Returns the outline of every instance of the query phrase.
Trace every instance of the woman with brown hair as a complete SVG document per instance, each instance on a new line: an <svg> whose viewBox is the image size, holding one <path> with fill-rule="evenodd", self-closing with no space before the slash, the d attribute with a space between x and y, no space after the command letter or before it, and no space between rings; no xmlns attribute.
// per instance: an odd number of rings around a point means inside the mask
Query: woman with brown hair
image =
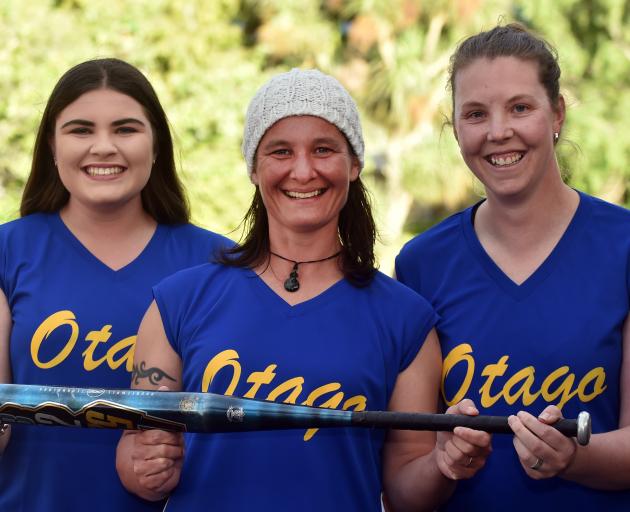
<svg viewBox="0 0 630 512"><path fill-rule="evenodd" d="M87 387L128 387L130 375L144 377L146 369L132 366L136 335L142 314L151 302L151 286L175 271L208 261L215 250L229 242L224 238L189 224L189 209L175 170L172 141L166 116L150 83L138 69L118 59L99 59L81 63L65 73L54 88L44 111L36 139L31 172L22 197L21 218L0 226L0 382ZM113 465L117 432L53 428L45 429L16 425L4 428L0 443L4 449L0 462L0 509L9 511L150 510L156 507L127 493L120 484Z"/></svg>
<svg viewBox="0 0 630 512"><path fill-rule="evenodd" d="M364 160L364 147L358 112L353 100L337 80L316 70L295 70L275 76L261 88L248 106L242 151L255 192L243 245L225 252L221 261L181 272L154 287L155 298L140 327L135 362L169 374L168 389L209 392L330 408L423 411L436 411L440 370L440 353L433 326L437 318L423 298L376 270L373 250L375 231L370 205L360 178ZM452 434L440 434L437 446L435 433L339 428L203 435L187 433L185 446L180 436L157 431L125 434L120 442L117 460L121 479L129 490L151 500L169 496L167 510L225 510L380 511L382 489L399 510L431 510L451 493L455 479L470 477L482 464L488 453L489 435L460 427ZM450 410L475 415L473 406L466 401ZM133 383L136 388L154 389L159 386L145 379Z"/></svg>
<svg viewBox="0 0 630 512"><path fill-rule="evenodd" d="M559 90L560 70L555 52L546 41L516 23L479 33L463 41L453 56L450 80L453 104L453 129L464 161L485 188L486 198L412 240L397 257L397 278L428 298L441 317L436 326L444 356L443 397L447 404L466 398L474 399L484 414L508 416L515 437L495 438L492 457L475 478L461 483L446 509L480 511L514 508L525 510L627 510L630 499L630 279L630 212L568 187L561 178L555 151L565 123L565 102ZM582 409L592 414L594 436L585 448L558 433L551 425L563 416L575 418Z"/></svg>

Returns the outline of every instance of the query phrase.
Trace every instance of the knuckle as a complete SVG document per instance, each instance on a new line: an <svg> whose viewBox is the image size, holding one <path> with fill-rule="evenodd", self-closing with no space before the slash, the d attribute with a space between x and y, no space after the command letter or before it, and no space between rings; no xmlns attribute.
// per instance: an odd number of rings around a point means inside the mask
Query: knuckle
<svg viewBox="0 0 630 512"><path fill-rule="evenodd" d="M474 402L470 399L468 398L464 398L460 403L461 406L464 407L474 406Z"/></svg>
<svg viewBox="0 0 630 512"><path fill-rule="evenodd" d="M552 427L548 427L544 429L544 430L538 437L543 440L547 444L551 444L551 440L552 441L558 437L559 433Z"/></svg>
<svg viewBox="0 0 630 512"><path fill-rule="evenodd" d="M533 453L539 453L543 454L546 452L545 447L548 445L539 439L535 439L529 447L529 451Z"/></svg>
<svg viewBox="0 0 630 512"><path fill-rule="evenodd" d="M171 468L173 464L172 460L168 458L162 458L160 459L159 460L159 469L163 471L165 471Z"/></svg>

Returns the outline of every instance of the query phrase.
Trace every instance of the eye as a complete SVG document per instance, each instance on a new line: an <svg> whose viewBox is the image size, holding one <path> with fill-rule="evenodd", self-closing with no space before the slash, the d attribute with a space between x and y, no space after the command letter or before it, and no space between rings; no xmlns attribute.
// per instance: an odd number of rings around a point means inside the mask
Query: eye
<svg viewBox="0 0 630 512"><path fill-rule="evenodd" d="M478 111L472 111L466 114L465 117L466 119L477 120L482 119L484 116L484 112L480 111L476 110Z"/></svg>
<svg viewBox="0 0 630 512"><path fill-rule="evenodd" d="M272 151L271 154L272 155L280 157L290 156L290 152L289 149L283 148L279 149L277 149Z"/></svg>
<svg viewBox="0 0 630 512"><path fill-rule="evenodd" d="M72 128L68 133L79 135L86 135L91 133L91 129L87 127L79 126Z"/></svg>
<svg viewBox="0 0 630 512"><path fill-rule="evenodd" d="M116 129L116 133L123 134L127 134L136 133L139 131L133 126L121 126Z"/></svg>
<svg viewBox="0 0 630 512"><path fill-rule="evenodd" d="M513 110L517 113L526 113L528 110L529 112L529 106L524 104L516 104L515 106L514 104Z"/></svg>
<svg viewBox="0 0 630 512"><path fill-rule="evenodd" d="M324 146L320 146L316 148L315 149L315 154L320 155L326 155L333 152L333 149L329 147Z"/></svg>

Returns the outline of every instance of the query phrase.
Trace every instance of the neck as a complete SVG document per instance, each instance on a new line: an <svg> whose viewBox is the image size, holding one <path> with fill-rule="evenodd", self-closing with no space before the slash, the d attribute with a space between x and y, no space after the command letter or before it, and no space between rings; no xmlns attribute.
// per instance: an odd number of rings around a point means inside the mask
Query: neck
<svg viewBox="0 0 630 512"><path fill-rule="evenodd" d="M330 256L340 251L341 245L336 225L323 228L314 233L312 232L298 232L275 229L270 224L269 235L270 250L275 253L293 262L299 262L319 260Z"/></svg>
<svg viewBox="0 0 630 512"><path fill-rule="evenodd" d="M475 222L475 230L479 233L485 233L498 240L512 240L516 243L527 244L534 242L546 233L554 232L554 226L566 228L576 209L579 202L579 195L572 189L561 182L559 186L539 189L538 193L521 198L512 198L508 200L501 200L490 195L487 200L479 207Z"/></svg>
<svg viewBox="0 0 630 512"><path fill-rule="evenodd" d="M95 236L102 239L125 238L136 231L154 228L156 224L155 220L143 210L140 200L129 202L121 207L113 208L97 208L87 207L78 201L71 198L68 203L60 212L60 216L69 229L76 234L90 237Z"/></svg>
<svg viewBox="0 0 630 512"><path fill-rule="evenodd" d="M103 263L114 270L122 268L139 256L149 242L156 229L157 222L141 208L141 202L113 210L96 210L92 208L86 208L76 202L70 201L68 205L61 210L60 215L65 225L84 246L90 252Z"/></svg>
<svg viewBox="0 0 630 512"><path fill-rule="evenodd" d="M339 255L341 246L335 225L335 230L320 230L316 233L287 232L282 230L269 229L270 253L268 260L256 269L262 279L283 298L292 305L313 297L332 285L343 277L339 263Z"/></svg>

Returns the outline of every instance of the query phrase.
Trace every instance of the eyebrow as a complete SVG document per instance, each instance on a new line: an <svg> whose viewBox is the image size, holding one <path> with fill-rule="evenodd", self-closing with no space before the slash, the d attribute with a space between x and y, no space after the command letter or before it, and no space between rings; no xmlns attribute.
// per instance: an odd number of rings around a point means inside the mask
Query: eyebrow
<svg viewBox="0 0 630 512"><path fill-rule="evenodd" d="M281 139L272 139L268 141L261 147L262 147L266 149L270 149L275 147L282 146L289 144L289 142L285 140Z"/></svg>
<svg viewBox="0 0 630 512"><path fill-rule="evenodd" d="M532 95L526 94L519 94L512 97L508 100L509 104L523 99L531 101L531 100L535 99Z"/></svg>
<svg viewBox="0 0 630 512"><path fill-rule="evenodd" d="M505 103L513 103L522 100L527 100L531 101L533 98L533 96L528 94L519 94L509 98ZM472 108L483 107L487 104L480 102L476 101L472 100L474 101L469 101L462 104L462 109L467 108Z"/></svg>
<svg viewBox="0 0 630 512"><path fill-rule="evenodd" d="M112 122L112 126L116 127L127 124L138 124L145 127L145 123L138 119L134 118L124 118ZM68 121L61 126L62 129L70 125L77 125L91 127L95 126L94 122L82 119L73 119Z"/></svg>
<svg viewBox="0 0 630 512"><path fill-rule="evenodd" d="M315 145L316 144L326 144L331 145L338 146L343 143L335 138L329 137L321 137L323 138L318 138L314 140Z"/></svg>
<svg viewBox="0 0 630 512"><path fill-rule="evenodd" d="M462 110L466 109L471 108L483 107L485 105L483 103L476 101L469 101L462 104L461 107Z"/></svg>

